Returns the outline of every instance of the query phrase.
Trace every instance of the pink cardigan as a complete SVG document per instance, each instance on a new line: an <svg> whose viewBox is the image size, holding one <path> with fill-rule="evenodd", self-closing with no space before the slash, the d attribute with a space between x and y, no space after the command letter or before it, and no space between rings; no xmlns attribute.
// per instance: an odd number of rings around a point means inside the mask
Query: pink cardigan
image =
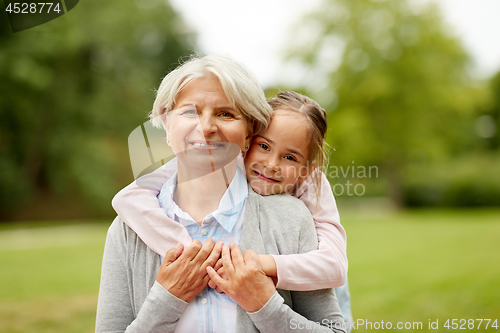
<svg viewBox="0 0 500 333"><path fill-rule="evenodd" d="M346 237L345 231L340 222L335 200L329 182L323 173L320 199L320 206L316 208L316 202L314 186L310 177L301 184L293 195L303 201L310 211L315 222L319 243L318 250L303 254L273 255L277 267L278 279L277 288L288 290L304 291L338 287L344 284L347 276ZM113 207L120 217L142 240L151 249L162 256L179 241L186 246L193 242L186 229L174 221L168 218L165 212L159 205L157 197L163 185L176 171L177 161L173 160L151 173L141 177L120 191L113 199L112 203ZM243 161L239 158L238 162L241 166Z"/></svg>

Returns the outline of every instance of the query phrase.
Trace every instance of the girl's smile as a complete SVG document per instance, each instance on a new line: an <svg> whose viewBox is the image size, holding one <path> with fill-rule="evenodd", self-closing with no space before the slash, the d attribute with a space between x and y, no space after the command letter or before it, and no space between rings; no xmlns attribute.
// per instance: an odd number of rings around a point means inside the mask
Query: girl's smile
<svg viewBox="0 0 500 333"><path fill-rule="evenodd" d="M298 113L278 109L274 113L271 123L267 130L260 134L255 136L251 146L245 158L245 167L249 183L256 192L262 195L269 195L287 192L293 188L297 182L301 182L306 179L311 169L308 162L309 139L309 131L304 116Z"/></svg>

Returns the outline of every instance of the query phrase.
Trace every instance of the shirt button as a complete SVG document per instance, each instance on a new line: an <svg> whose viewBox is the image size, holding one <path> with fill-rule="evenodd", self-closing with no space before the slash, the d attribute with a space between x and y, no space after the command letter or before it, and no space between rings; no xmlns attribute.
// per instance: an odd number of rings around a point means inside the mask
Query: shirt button
<svg viewBox="0 0 500 333"><path fill-rule="evenodd" d="M202 304L206 304L207 303L207 299L206 298L202 298L201 302Z"/></svg>
<svg viewBox="0 0 500 333"><path fill-rule="evenodd" d="M206 231L205 229L201 231L201 233L204 237L207 233L207 229Z"/></svg>

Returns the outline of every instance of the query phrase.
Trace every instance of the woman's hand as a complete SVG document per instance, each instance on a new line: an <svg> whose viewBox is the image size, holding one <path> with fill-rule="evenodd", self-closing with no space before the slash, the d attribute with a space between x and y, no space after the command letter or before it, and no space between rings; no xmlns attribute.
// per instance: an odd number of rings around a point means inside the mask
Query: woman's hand
<svg viewBox="0 0 500 333"><path fill-rule="evenodd" d="M179 243L176 247L171 249L167 252L161 265L156 280L167 290L173 295L187 302L191 301L196 295L204 289L210 279L206 272L207 267L213 267L219 259L223 243L219 241L216 245L212 239L209 239L202 245L199 240L193 241L183 253L183 245Z"/></svg>
<svg viewBox="0 0 500 333"><path fill-rule="evenodd" d="M220 259L219 259L216 264L213 268L217 274L225 280L227 280L227 277L225 273L224 268L222 264L222 260ZM208 286L213 289L214 289L219 293L223 293L223 291L218 287L214 281L215 280L210 279L208 283Z"/></svg>
<svg viewBox="0 0 500 333"><path fill-rule="evenodd" d="M227 281L218 275L212 267L207 267L206 269L210 277L220 289L238 303L246 312L253 312L257 311L263 307L276 291L274 284L271 278L266 275L261 268L256 253L252 250L247 250L243 256L238 246L234 243L230 243L229 247L224 245L222 252L222 261L225 273L227 277Z"/></svg>

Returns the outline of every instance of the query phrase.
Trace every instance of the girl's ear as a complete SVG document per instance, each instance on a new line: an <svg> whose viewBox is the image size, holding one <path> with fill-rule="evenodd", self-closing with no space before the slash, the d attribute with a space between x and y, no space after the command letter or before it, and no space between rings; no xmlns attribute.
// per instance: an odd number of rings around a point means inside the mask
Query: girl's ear
<svg viewBox="0 0 500 333"><path fill-rule="evenodd" d="M310 163L309 167L301 167L299 173L298 183L302 183L315 171L317 167L317 163L316 161L312 161L314 162Z"/></svg>

